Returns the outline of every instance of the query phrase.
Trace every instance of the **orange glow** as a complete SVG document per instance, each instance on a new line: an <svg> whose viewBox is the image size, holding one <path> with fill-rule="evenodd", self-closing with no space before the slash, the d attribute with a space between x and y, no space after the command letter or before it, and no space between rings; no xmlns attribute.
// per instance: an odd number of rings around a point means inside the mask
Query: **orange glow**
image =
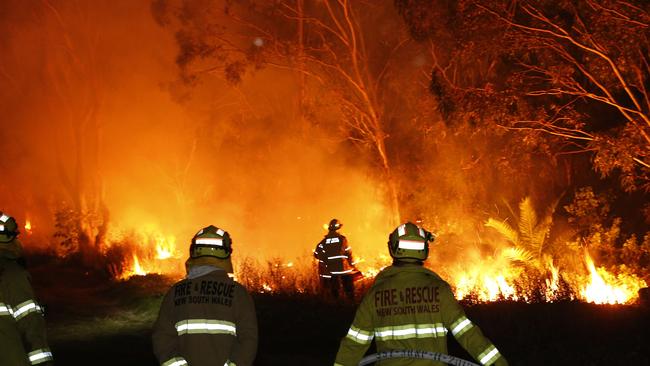
<svg viewBox="0 0 650 366"><path fill-rule="evenodd" d="M377 125L385 125L388 130L374 134L349 124L375 114L341 103L336 94L360 94L345 87L339 91L314 80L299 83L296 72L266 66L246 73L239 84L233 85L212 65L186 65L188 70L216 70L204 73L208 79L186 86L180 73L177 37L152 16L152 8L147 1L123 1L118 8L108 3L79 7L67 2L12 2L0 25L0 102L2 106L2 129L9 137L0 146L0 156L21 159L4 173L0 190L5 212L29 212L24 225L26 248L43 249L60 257L78 254L89 268L108 270L118 280L148 274L163 274L175 278L183 277L191 238L200 228L213 224L229 232L233 240L233 260L237 278L254 291L279 292L290 289L308 293L319 283L311 251L327 232L329 219L339 218L365 285L370 283L380 271L393 263L386 249L387 236L395 227L396 209L388 192L394 184L399 191L401 220L423 218L422 226L439 234L426 265L451 284L457 299L533 301L556 301L567 287L576 299L597 303L618 304L635 302L637 290L645 285L630 268L597 267L590 256L568 254L536 258L524 264L511 260L516 240L498 239L480 224L499 196L511 202L528 190L549 198L542 178L527 185L509 175L526 177L528 163L501 161L506 140L488 138L482 133L456 131L437 112L414 76L431 74L414 69L406 73L397 60L423 52L417 42L404 43L404 54L386 64L385 77L394 87L366 100L392 100L378 109ZM384 167L366 135L387 145ZM383 41L370 49L388 49ZM385 59L368 55L369 63ZM374 63L367 70L383 69ZM382 90L381 83L371 89Z"/></svg>

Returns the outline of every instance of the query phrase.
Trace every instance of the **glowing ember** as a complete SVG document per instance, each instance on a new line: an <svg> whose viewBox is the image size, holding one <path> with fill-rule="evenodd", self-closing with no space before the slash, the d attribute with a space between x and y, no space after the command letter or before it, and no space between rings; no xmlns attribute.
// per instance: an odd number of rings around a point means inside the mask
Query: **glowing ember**
<svg viewBox="0 0 650 366"><path fill-rule="evenodd" d="M266 283L265 282L262 286L263 290L268 292L272 292L273 290L271 286Z"/></svg>
<svg viewBox="0 0 650 366"><path fill-rule="evenodd" d="M643 287L647 286L644 282L634 275L630 274L620 274L617 276L608 272L602 268L596 268L592 259L589 254L585 254L585 262L590 274L590 282L582 289L581 294L585 301L600 304L625 304L634 302L638 296L638 290Z"/></svg>

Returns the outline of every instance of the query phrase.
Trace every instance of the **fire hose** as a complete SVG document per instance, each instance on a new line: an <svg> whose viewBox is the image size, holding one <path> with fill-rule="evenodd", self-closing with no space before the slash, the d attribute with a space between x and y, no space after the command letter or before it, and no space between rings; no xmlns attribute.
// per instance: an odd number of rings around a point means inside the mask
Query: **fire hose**
<svg viewBox="0 0 650 366"><path fill-rule="evenodd" d="M476 364L456 357L441 353L413 350L392 350L390 351L386 351L370 355L365 357L360 361L359 366L363 366L375 363L375 362L388 359L399 358L424 359L441 362L451 365L458 366L480 366Z"/></svg>

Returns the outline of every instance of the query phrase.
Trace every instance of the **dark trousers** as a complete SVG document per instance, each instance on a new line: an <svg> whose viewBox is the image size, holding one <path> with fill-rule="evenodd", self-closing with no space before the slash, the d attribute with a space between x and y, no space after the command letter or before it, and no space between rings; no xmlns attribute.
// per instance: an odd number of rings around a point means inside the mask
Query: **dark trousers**
<svg viewBox="0 0 650 366"><path fill-rule="evenodd" d="M330 278L320 277L321 290L324 294L329 295L336 299L339 298L339 293L342 286L348 300L354 300L354 286L353 277L349 275L334 275Z"/></svg>

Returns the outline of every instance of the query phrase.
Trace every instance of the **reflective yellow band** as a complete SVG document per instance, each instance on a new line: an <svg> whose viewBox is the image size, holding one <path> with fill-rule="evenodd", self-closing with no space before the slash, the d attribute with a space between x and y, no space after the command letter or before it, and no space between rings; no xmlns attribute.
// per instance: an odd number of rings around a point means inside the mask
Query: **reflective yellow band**
<svg viewBox="0 0 650 366"><path fill-rule="evenodd" d="M479 361L484 365L489 365L496 361L500 355L498 351L494 345L490 345L485 351L478 356Z"/></svg>
<svg viewBox="0 0 650 366"><path fill-rule="evenodd" d="M461 336L466 332L473 327L473 325L469 319L464 316L462 316L453 323L452 322L451 328L451 332L457 339Z"/></svg>
<svg viewBox="0 0 650 366"><path fill-rule="evenodd" d="M235 336L236 334L236 327L234 323L226 321L206 319L189 319L178 322L175 326L179 336L180 335L189 334L229 334Z"/></svg>
<svg viewBox="0 0 650 366"><path fill-rule="evenodd" d="M188 365L187 361L182 357L175 357L163 363L161 366L179 366Z"/></svg>
<svg viewBox="0 0 650 366"><path fill-rule="evenodd" d="M371 332L362 330L352 325L347 334L346 337L358 343L365 344L370 344L374 336Z"/></svg>
<svg viewBox="0 0 650 366"><path fill-rule="evenodd" d="M44 348L29 353L28 356L29 360L32 365L36 365L45 362L53 360L52 354L49 348Z"/></svg>
<svg viewBox="0 0 650 366"><path fill-rule="evenodd" d="M11 307L3 303L0 303L0 316L13 316L13 312Z"/></svg>
<svg viewBox="0 0 650 366"><path fill-rule="evenodd" d="M16 320L19 320L31 313L41 313L42 311L41 307L36 303L32 300L28 300L16 306L13 315Z"/></svg>
<svg viewBox="0 0 650 366"><path fill-rule="evenodd" d="M442 323L435 323L431 324L409 324L405 325L384 327L375 329L374 335L379 340L409 339L414 338L423 338L442 337L446 336L447 330Z"/></svg>

